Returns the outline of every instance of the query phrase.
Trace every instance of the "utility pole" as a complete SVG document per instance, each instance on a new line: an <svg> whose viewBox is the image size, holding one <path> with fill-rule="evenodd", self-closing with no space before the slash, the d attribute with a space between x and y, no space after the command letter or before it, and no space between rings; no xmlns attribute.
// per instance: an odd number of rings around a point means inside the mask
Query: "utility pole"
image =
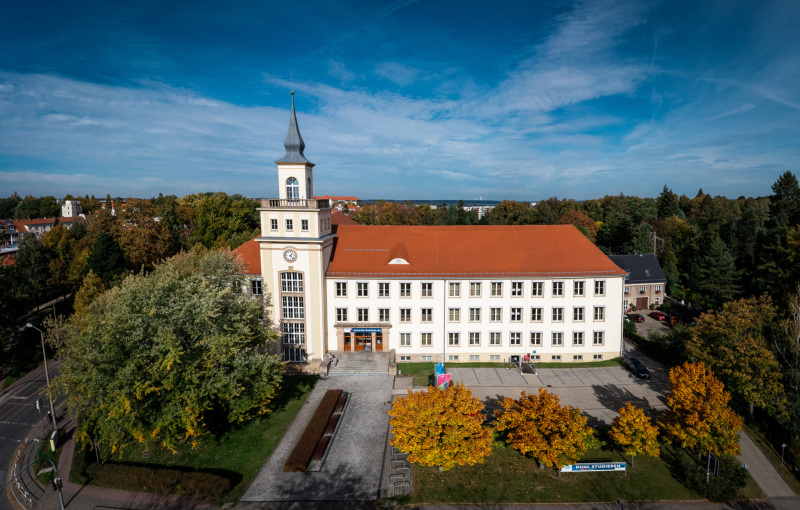
<svg viewBox="0 0 800 510"><path fill-rule="evenodd" d="M41 329L37 328L30 323L26 323L26 327L35 329L40 332L41 341L41 345L43 353L44 366L46 379L47 388L47 392L49 401L53 427L57 429L57 420L52 399L51 393L49 373L47 364L43 331Z"/></svg>

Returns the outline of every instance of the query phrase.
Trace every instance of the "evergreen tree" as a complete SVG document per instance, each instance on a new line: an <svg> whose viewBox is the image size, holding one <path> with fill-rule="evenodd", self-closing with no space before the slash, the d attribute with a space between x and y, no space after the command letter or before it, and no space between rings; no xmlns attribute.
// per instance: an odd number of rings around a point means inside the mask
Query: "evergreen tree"
<svg viewBox="0 0 800 510"><path fill-rule="evenodd" d="M125 271L128 265L122 249L115 239L108 233L104 233L99 236L92 249L86 262L86 269L95 273L106 285L110 282L118 275Z"/></svg>
<svg viewBox="0 0 800 510"><path fill-rule="evenodd" d="M706 308L719 309L723 303L733 300L740 292L739 280L742 273L736 269L733 257L724 243L717 234L713 234L710 241L704 245L708 247L701 252L699 259L692 266L693 290L699 303Z"/></svg>
<svg viewBox="0 0 800 510"><path fill-rule="evenodd" d="M657 203L658 219L665 219L673 215L678 215L680 211L680 205L678 195L674 193L665 185L663 190L656 201Z"/></svg>

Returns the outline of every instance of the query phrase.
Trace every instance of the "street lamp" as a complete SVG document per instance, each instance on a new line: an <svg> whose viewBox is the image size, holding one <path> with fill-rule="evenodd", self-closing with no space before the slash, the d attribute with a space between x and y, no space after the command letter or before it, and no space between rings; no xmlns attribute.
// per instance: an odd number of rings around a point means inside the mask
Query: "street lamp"
<svg viewBox="0 0 800 510"><path fill-rule="evenodd" d="M56 416L50 391L50 382L45 350L44 335L42 330L34 326L30 323L27 323L25 327L35 329L40 332L42 350L43 354L45 373L47 386L47 390L53 424L54 428L56 428Z"/></svg>
<svg viewBox="0 0 800 510"><path fill-rule="evenodd" d="M786 443L782 443L781 448L782 446L781 458L781 462L783 466L784 458L784 454L785 448L787 445Z"/></svg>

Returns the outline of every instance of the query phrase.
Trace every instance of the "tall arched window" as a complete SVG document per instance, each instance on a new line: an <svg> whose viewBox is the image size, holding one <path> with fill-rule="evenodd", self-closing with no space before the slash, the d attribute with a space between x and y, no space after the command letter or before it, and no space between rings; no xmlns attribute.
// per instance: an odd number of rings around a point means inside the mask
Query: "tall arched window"
<svg viewBox="0 0 800 510"><path fill-rule="evenodd" d="M311 179L309 178L308 177L307 182L306 199L312 199L312 192Z"/></svg>
<svg viewBox="0 0 800 510"><path fill-rule="evenodd" d="M286 199L292 200L299 199L299 185L298 181L295 177L291 177L286 180Z"/></svg>

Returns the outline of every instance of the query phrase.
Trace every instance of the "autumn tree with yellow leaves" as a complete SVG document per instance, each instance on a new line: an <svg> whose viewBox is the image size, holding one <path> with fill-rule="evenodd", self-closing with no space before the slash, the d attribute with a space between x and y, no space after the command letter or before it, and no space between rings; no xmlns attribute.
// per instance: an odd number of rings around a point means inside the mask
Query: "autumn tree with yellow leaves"
<svg viewBox="0 0 800 510"><path fill-rule="evenodd" d="M506 397L501 402L503 409L496 412L495 428L500 432L505 432L506 440L509 445L524 455L534 458L541 464L554 467L558 469L579 459L587 449L599 446L599 441L596 437L593 429L587 425L587 418L581 414L579 409L561 405L558 396L540 388L538 395L531 395L523 392L521 398L516 400Z"/></svg>
<svg viewBox="0 0 800 510"><path fill-rule="evenodd" d="M128 276L120 285L100 294L85 306L85 310L53 325L49 334L63 360L55 383L58 391L66 396L68 411L78 422L75 437L79 444L90 445L94 436L104 452L117 452L132 443L156 444L172 449L183 443L196 443L203 435L220 430L229 423L238 423L268 412L280 384L283 363L264 348L274 335L259 319L261 308L240 291L245 285L241 262L228 251L196 250L176 256L155 268L152 273Z"/></svg>
<svg viewBox="0 0 800 510"><path fill-rule="evenodd" d="M631 464L633 465L635 455L648 455L654 457L660 457L660 447L657 440L658 434L658 427L653 425L642 409L635 407L628 401L625 406L619 410L619 415L614 418L610 432L610 436L623 450L625 454L631 456Z"/></svg>
<svg viewBox="0 0 800 510"><path fill-rule="evenodd" d="M426 391L409 391L407 396L397 399L389 412L393 435L390 443L398 449L409 454L408 458L411 462L427 466L440 466L442 470L447 470L457 465L472 465L482 462L485 456L491 454L492 434L491 429L483 426L483 403L472 395L472 391L460 384L455 384L443 390L431 385Z"/></svg>
<svg viewBox="0 0 800 510"><path fill-rule="evenodd" d="M737 434L743 427L743 419L729 407L730 394L724 390L724 386L702 362L688 362L670 370L670 389L666 396L668 408L658 421L666 436L682 447L697 453L709 451L716 455L725 453L735 455L740 451Z"/></svg>

